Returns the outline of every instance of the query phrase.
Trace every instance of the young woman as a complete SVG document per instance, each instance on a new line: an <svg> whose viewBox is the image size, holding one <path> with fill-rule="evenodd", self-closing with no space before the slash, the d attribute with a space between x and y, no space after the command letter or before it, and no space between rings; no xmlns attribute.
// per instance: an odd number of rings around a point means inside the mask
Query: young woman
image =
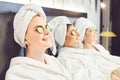
<svg viewBox="0 0 120 80"><path fill-rule="evenodd" d="M68 70L72 77L72 80L107 80L105 79L104 78L104 77L99 70L92 60L88 57L90 56L85 56L84 54L80 54L80 50L75 48L78 46L76 45L78 45L82 42L79 39L80 34L77 32L75 28L72 24L68 23L69 21L70 20L66 17L62 17L62 19L65 21L58 20L57 16L55 19L54 17L54 19L50 21L51 25L53 24L51 23L56 24L56 25L51 26L55 29L53 31L55 44L52 49L53 49L53 53L56 46L60 46L58 52L58 58Z"/></svg>
<svg viewBox="0 0 120 80"><path fill-rule="evenodd" d="M106 54L110 54L102 45L98 44L97 43L97 34L96 27L91 21L86 18L80 17L82 18L78 18L75 22L75 26L79 33L81 34L80 39L81 40L83 45L83 49L90 49Z"/></svg>
<svg viewBox="0 0 120 80"><path fill-rule="evenodd" d="M68 78L70 78L69 74L60 62L55 58L44 53L46 49L51 47L52 46L51 35L50 29L48 25L46 23L46 17L44 12L41 7L36 5L31 4L27 4L23 6L22 6L18 12L15 16L14 21L14 38L17 43L22 47L24 47L26 52L26 56L24 57L16 57L11 60L11 63L9 68L6 74L6 78L5 80L41 80L71 80Z"/></svg>
<svg viewBox="0 0 120 80"><path fill-rule="evenodd" d="M110 75L113 70L119 67L120 67L120 57L116 56L109 55L111 54L101 45L96 43L97 39L96 28L94 24L89 20L86 18L81 17L83 18L78 18L75 22L75 26L79 33L81 34L80 39L81 40L83 45L82 44L83 48L79 49L81 52L82 53L86 54L84 55L89 55L89 56L99 68L103 75L104 74L106 78L106 80L110 80Z"/></svg>

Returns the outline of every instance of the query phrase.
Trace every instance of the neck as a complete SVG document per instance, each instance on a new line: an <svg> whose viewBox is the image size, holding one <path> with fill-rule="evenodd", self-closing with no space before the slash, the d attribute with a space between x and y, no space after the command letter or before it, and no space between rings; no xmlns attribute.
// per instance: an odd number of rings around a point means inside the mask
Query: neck
<svg viewBox="0 0 120 80"><path fill-rule="evenodd" d="M39 48L39 50L27 48L26 51L26 57L28 57L42 62L45 63L44 50L40 50Z"/></svg>
<svg viewBox="0 0 120 80"><path fill-rule="evenodd" d="M87 49L93 49L92 43L84 43L84 47L82 48Z"/></svg>

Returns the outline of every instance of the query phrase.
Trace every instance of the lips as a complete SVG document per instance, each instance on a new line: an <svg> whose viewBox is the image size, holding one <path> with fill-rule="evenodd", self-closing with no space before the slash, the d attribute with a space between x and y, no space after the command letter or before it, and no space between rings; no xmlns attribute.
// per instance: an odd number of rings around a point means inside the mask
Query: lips
<svg viewBox="0 0 120 80"><path fill-rule="evenodd" d="M50 36L46 36L41 40L46 41L51 41L51 40Z"/></svg>
<svg viewBox="0 0 120 80"><path fill-rule="evenodd" d="M80 37L75 38L78 40L80 40Z"/></svg>
<svg viewBox="0 0 120 80"><path fill-rule="evenodd" d="M46 41L50 40L48 39L50 38L44 38L41 40Z"/></svg>
<svg viewBox="0 0 120 80"><path fill-rule="evenodd" d="M46 41L46 39L41 39L44 41Z"/></svg>

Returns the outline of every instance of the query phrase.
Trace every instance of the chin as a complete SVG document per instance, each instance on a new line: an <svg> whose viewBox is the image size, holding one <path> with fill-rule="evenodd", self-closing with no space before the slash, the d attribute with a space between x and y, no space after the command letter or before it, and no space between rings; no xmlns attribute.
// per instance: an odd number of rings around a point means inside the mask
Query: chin
<svg viewBox="0 0 120 80"><path fill-rule="evenodd" d="M48 43L50 44L45 43L47 44L43 46L47 46L45 47L48 48L52 47L52 44Z"/></svg>
<svg viewBox="0 0 120 80"><path fill-rule="evenodd" d="M80 41L79 41L75 44L80 44L82 42Z"/></svg>

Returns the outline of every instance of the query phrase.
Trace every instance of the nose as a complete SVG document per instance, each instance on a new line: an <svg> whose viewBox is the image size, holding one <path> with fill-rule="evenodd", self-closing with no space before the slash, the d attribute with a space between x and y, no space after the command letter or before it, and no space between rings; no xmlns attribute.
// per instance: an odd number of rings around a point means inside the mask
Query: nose
<svg viewBox="0 0 120 80"><path fill-rule="evenodd" d="M77 36L80 36L80 34L81 33L77 32Z"/></svg>
<svg viewBox="0 0 120 80"><path fill-rule="evenodd" d="M97 34L97 31L95 29L95 34Z"/></svg>
<svg viewBox="0 0 120 80"><path fill-rule="evenodd" d="M45 28L44 35L49 35L50 33L50 31L46 29Z"/></svg>

